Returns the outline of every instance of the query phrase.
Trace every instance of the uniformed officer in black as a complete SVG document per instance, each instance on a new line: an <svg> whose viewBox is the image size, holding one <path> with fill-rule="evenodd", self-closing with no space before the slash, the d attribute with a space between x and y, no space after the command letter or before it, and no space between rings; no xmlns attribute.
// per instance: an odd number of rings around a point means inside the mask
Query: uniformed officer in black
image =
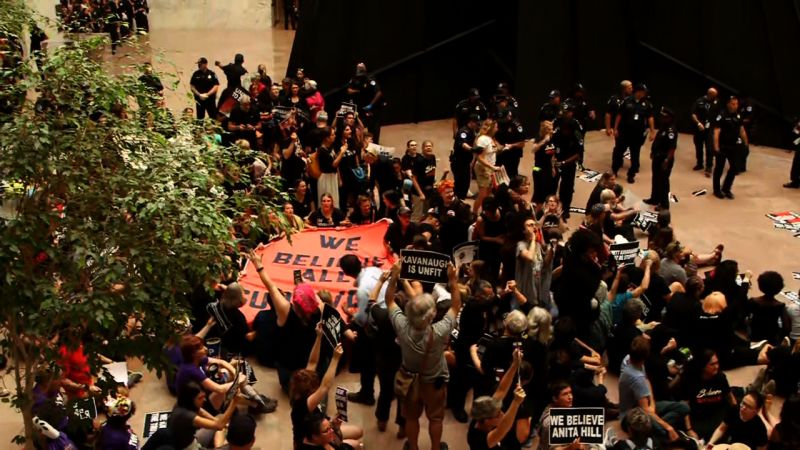
<svg viewBox="0 0 800 450"><path fill-rule="evenodd" d="M502 107L510 111L513 120L519 119L519 105L517 99L511 94L509 85L504 82L499 83L494 96L493 95L492 102L491 113L496 115L497 112L501 109L501 103L506 102Z"/></svg>
<svg viewBox="0 0 800 450"><path fill-rule="evenodd" d="M208 117L215 120L217 115L216 98L219 88L219 81L216 75L213 71L208 69L208 61L205 57L201 57L197 62L199 68L192 75L190 83L190 87L196 101L196 112L198 120L203 120L208 112Z"/></svg>
<svg viewBox="0 0 800 450"><path fill-rule="evenodd" d="M348 82L347 92L351 100L358 107L360 119L369 132L373 134L373 142L377 144L380 142L380 135L381 123L380 116L384 103L382 90L378 82L368 74L366 66L363 62L357 64L355 76Z"/></svg>
<svg viewBox="0 0 800 450"><path fill-rule="evenodd" d="M463 199L467 198L471 177L471 165L473 158L472 150L480 121L478 114L471 114L467 119L466 124L456 131L453 149L450 156L451 171L454 178L454 192L457 198Z"/></svg>
<svg viewBox="0 0 800 450"><path fill-rule="evenodd" d="M577 165L583 143L578 121L570 117L562 117L555 121L552 138L555 160L553 169L554 173L553 187L558 186L558 195L562 203L563 209L562 217L566 220L570 217L569 210L573 196ZM574 109L574 105L567 105L566 110Z"/></svg>
<svg viewBox="0 0 800 450"><path fill-rule="evenodd" d="M561 95L559 90L551 90L548 96L548 102L544 103L540 109L539 114L539 122L546 121L554 121L559 115L561 111Z"/></svg>
<svg viewBox="0 0 800 450"><path fill-rule="evenodd" d="M479 90L476 88L470 88L468 92L468 97L458 102L456 106L452 125L454 136L456 135L457 131L467 125L467 123L471 116L475 115L480 123L488 117L487 113L487 109L485 105L481 100Z"/></svg>
<svg viewBox="0 0 800 450"><path fill-rule="evenodd" d="M650 157L652 161L652 185L650 198L644 200L645 203L658 206L659 209L669 209L670 176L674 164L675 152L677 147L678 133L674 125L674 112L670 109L666 107L662 107L659 112L659 117L660 127L655 139L652 144Z"/></svg>
<svg viewBox="0 0 800 450"><path fill-rule="evenodd" d="M640 163L639 159L641 147L645 140L645 135L649 130L650 140L655 139L655 128L653 114L653 105L647 98L647 89L645 85L640 83L635 86L633 96L627 98L622 104L616 119L614 129L616 140L612 155L612 171L616 174L623 164L624 152L630 150L631 164L627 174L628 183L634 183L635 177L639 170Z"/></svg>
<svg viewBox="0 0 800 450"><path fill-rule="evenodd" d="M795 150L790 173L790 182L783 184L783 188L800 189L800 118L795 118L793 129L792 142Z"/></svg>
<svg viewBox="0 0 800 450"><path fill-rule="evenodd" d="M596 113L589 105L586 96L586 88L580 83L576 83L571 97L567 99L565 103L573 105L574 109L573 117L577 120L580 125L581 139L584 142L586 133L596 118ZM578 163L578 169L583 171L583 165L585 148L582 148Z"/></svg>
<svg viewBox="0 0 800 450"><path fill-rule="evenodd" d="M507 107L507 101L500 101L500 109L494 114L498 124L498 130L495 136L496 141L503 146L501 151L497 155L496 164L504 167L509 178L513 178L519 174L519 167L525 142L524 129L522 125L519 121L514 119L513 113Z"/></svg>
<svg viewBox="0 0 800 450"><path fill-rule="evenodd" d="M696 164L693 169L696 171L705 169L706 175L710 176L713 164L713 144L709 138L709 132L711 128L711 121L715 116L718 106L718 93L716 89L712 87L707 90L707 94L699 98L694 102L691 112L691 120L694 126L694 140L696 159Z"/></svg>
<svg viewBox="0 0 800 450"><path fill-rule="evenodd" d="M605 115L605 122L604 120L606 135L609 136L613 136L614 132L614 126L616 118L625 99L633 94L633 84L628 80L623 80L620 84L620 94L612 95L607 102L607 105Z"/></svg>
<svg viewBox="0 0 800 450"><path fill-rule="evenodd" d="M752 131L754 120L754 110L749 98L744 95L739 95L739 113L742 119L742 123L744 127L748 139L752 139ZM739 174L747 171L747 160L749 156L749 143L742 148L738 170Z"/></svg>
<svg viewBox="0 0 800 450"><path fill-rule="evenodd" d="M742 146L748 144L748 139L738 110L739 106L737 96L732 96L727 100L725 111L717 115L713 125L713 147L715 154L715 165L713 173L713 185L714 197L733 199L732 187L738 168ZM727 161L729 167L721 187L720 180Z"/></svg>

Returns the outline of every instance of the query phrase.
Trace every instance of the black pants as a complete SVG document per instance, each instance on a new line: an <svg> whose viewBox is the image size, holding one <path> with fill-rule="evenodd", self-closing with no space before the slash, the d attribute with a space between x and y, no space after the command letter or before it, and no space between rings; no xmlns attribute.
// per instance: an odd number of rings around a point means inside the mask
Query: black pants
<svg viewBox="0 0 800 450"><path fill-rule="evenodd" d="M640 150L643 143L643 134L636 131L620 133L616 141L612 154L612 171L616 174L623 164L625 150L630 150L631 164L627 174L630 178L638 173L640 165Z"/></svg>
<svg viewBox="0 0 800 450"><path fill-rule="evenodd" d="M195 98L196 102L196 115L199 120L203 120L208 112L209 119L215 120L217 116L216 96L211 96L204 100L200 101L199 99Z"/></svg>
<svg viewBox="0 0 800 450"><path fill-rule="evenodd" d="M534 189L532 196L532 201L537 204L540 205L544 203L549 195L555 194L557 185L554 180L552 173L552 169L549 164L545 167L543 167L537 170L532 173Z"/></svg>
<svg viewBox="0 0 800 450"><path fill-rule="evenodd" d="M693 139L695 147L696 159L696 165L699 166L704 167L707 172L711 171L713 164L713 151L709 141L709 133L707 129L703 131L696 131Z"/></svg>
<svg viewBox="0 0 800 450"><path fill-rule="evenodd" d="M146 13L139 12L135 14L136 27L138 32L144 31L145 32L149 32L149 21L148 17Z"/></svg>
<svg viewBox="0 0 800 450"><path fill-rule="evenodd" d="M453 173L454 181L454 192L457 198L462 199L466 199L471 179L471 160L465 157L455 158L451 159L451 172Z"/></svg>
<svg viewBox="0 0 800 450"><path fill-rule="evenodd" d="M715 164L713 174L713 189L715 193L720 192L731 192L735 177L738 171L738 164L739 158L737 149L734 145L730 147L721 147L719 152L715 156ZM729 167L721 187L720 186L720 181L725 168L726 161Z"/></svg>
<svg viewBox="0 0 800 450"><path fill-rule="evenodd" d="M554 186L558 185L558 195L565 213L569 211L573 197L576 172L576 165L574 162L561 166L560 170L558 171L554 180Z"/></svg>
<svg viewBox="0 0 800 450"><path fill-rule="evenodd" d="M353 361L351 362L351 366L356 365L360 368L360 381L361 385L360 392L365 397L374 397L374 385L377 374L377 365L376 354L378 350L374 338L367 335L363 328L357 328L358 338L354 347Z"/></svg>
<svg viewBox="0 0 800 450"><path fill-rule="evenodd" d="M377 373L380 389L375 412L376 419L381 422L385 422L389 420L392 401L395 399L394 386L395 376L400 367L402 362L402 358L399 346L393 342L387 343L380 350L376 352L376 361ZM395 423L404 427L405 421L401 413L400 402L396 403Z"/></svg>
<svg viewBox="0 0 800 450"><path fill-rule="evenodd" d="M118 24L114 23L115 24L110 24L106 26L106 31L109 33L111 41L112 54L116 54L116 50L120 43L120 28Z"/></svg>
<svg viewBox="0 0 800 450"><path fill-rule="evenodd" d="M468 351L457 352L456 361L456 367L450 371L450 378L448 384L447 407L454 411L459 411L465 409L466 396L470 389L474 389L478 387L478 383L480 379L479 375L475 368L468 365L466 361L470 361ZM473 397L478 396L477 391Z"/></svg>
<svg viewBox="0 0 800 450"><path fill-rule="evenodd" d="M373 110L367 113L364 113L360 116L362 119L364 125L367 129L373 136L373 142L379 145L380 141L380 132L381 128L380 111Z"/></svg>
<svg viewBox="0 0 800 450"><path fill-rule="evenodd" d="M800 185L800 149L796 149L794 155L790 172L790 181L795 184Z"/></svg>
<svg viewBox="0 0 800 450"><path fill-rule="evenodd" d="M653 158L652 163L652 183L650 199L654 201L663 208L668 209L669 207L669 200L668 195L670 191L670 179L669 179L674 164L674 160L671 161L665 170L664 163L667 159L663 156Z"/></svg>
<svg viewBox="0 0 800 450"><path fill-rule="evenodd" d="M518 151L514 150L510 150L502 153L497 156L497 161L498 165L503 166L505 169L509 179L512 179L518 175L519 171L519 166L522 156L521 152Z"/></svg>

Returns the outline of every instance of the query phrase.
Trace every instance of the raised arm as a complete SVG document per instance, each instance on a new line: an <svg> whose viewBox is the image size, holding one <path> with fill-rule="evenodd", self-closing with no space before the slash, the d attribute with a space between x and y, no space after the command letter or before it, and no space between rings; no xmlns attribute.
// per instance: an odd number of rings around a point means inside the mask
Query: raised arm
<svg viewBox="0 0 800 450"><path fill-rule="evenodd" d="M514 392L514 399L508 409L504 414L498 426L487 435L487 442L488 448L493 448L497 446L511 429L511 428L515 421L517 410L526 397L525 392L521 386L518 386Z"/></svg>
<svg viewBox="0 0 800 450"><path fill-rule="evenodd" d="M513 353L513 357L511 365L502 378L493 396L494 399L501 402L506 396L514 380L519 369L522 353L519 349L515 349Z"/></svg>
<svg viewBox="0 0 800 450"><path fill-rule="evenodd" d="M321 340L323 333L323 325L321 320L316 326L316 336L314 344L310 353L306 368L306 370L315 371L319 360L321 345Z"/></svg>
<svg viewBox="0 0 800 450"><path fill-rule="evenodd" d="M452 314L454 319L456 318L461 308L462 302L460 291L458 284L458 276L456 268L453 264L448 264L448 272L449 284L451 296L451 307L447 314Z"/></svg>
<svg viewBox="0 0 800 450"><path fill-rule="evenodd" d="M343 352L342 344L340 342L334 350L333 357L321 381L320 385L315 392L310 395L307 399L307 405L309 410L312 411L317 408L320 402L326 397L335 377L338 364Z"/></svg>
<svg viewBox="0 0 800 450"><path fill-rule="evenodd" d="M260 278L265 287L268 289L274 307L275 307L277 318L277 325L280 327L284 326L288 318L291 307L290 303L283 294L272 281L265 271L260 258L256 256L253 250L248 251L248 259L253 263Z"/></svg>
<svg viewBox="0 0 800 450"><path fill-rule="evenodd" d="M645 264L644 275L641 283L633 292L633 297L640 297L649 287L651 276L651 272L652 260L648 258Z"/></svg>

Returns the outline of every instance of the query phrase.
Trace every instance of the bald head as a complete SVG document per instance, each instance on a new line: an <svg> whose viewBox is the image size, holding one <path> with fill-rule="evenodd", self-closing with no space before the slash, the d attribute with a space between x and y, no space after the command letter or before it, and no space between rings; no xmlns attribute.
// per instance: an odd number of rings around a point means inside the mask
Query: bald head
<svg viewBox="0 0 800 450"><path fill-rule="evenodd" d="M707 97L712 100L716 98L718 94L718 91L714 88L712 87L707 90Z"/></svg>
<svg viewBox="0 0 800 450"><path fill-rule="evenodd" d="M620 82L620 88L623 95L628 96L632 94L633 92L633 85L631 81L627 80L624 80Z"/></svg>

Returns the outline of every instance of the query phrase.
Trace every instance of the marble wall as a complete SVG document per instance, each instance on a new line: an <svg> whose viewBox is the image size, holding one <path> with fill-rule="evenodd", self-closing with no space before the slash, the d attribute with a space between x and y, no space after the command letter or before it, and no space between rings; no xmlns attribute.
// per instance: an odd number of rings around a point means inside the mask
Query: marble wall
<svg viewBox="0 0 800 450"><path fill-rule="evenodd" d="M263 30L272 28L272 0L149 0L151 10L150 21L152 29L175 30L233 29L246 30Z"/></svg>

